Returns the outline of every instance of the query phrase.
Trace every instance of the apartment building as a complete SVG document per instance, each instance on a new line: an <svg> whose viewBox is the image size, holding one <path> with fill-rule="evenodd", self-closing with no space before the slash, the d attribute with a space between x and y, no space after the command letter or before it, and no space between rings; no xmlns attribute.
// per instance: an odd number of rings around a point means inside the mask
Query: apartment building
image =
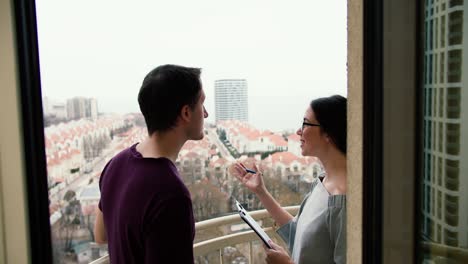
<svg viewBox="0 0 468 264"><path fill-rule="evenodd" d="M223 120L238 120L248 122L248 99L247 80L243 79L222 79L215 81L215 118L216 122Z"/></svg>

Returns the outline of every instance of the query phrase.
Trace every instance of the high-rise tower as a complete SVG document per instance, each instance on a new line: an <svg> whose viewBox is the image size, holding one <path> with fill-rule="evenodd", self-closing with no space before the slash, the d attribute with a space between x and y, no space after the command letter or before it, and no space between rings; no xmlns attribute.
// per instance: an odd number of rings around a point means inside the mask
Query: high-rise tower
<svg viewBox="0 0 468 264"><path fill-rule="evenodd" d="M223 120L238 120L248 122L248 106L247 83L246 79L224 79L220 80L215 80L215 116L216 122Z"/></svg>

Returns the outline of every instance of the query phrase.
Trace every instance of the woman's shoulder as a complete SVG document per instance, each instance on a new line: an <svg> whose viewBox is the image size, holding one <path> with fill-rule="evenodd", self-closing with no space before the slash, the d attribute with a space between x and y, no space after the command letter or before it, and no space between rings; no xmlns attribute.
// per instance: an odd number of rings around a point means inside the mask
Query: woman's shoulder
<svg viewBox="0 0 468 264"><path fill-rule="evenodd" d="M338 208L341 210L346 210L346 195L344 194L340 194L336 195L330 195L328 201L328 207L337 208Z"/></svg>
<svg viewBox="0 0 468 264"><path fill-rule="evenodd" d="M318 177L314 179L311 184L310 191L311 193L315 188L321 181L322 180Z"/></svg>

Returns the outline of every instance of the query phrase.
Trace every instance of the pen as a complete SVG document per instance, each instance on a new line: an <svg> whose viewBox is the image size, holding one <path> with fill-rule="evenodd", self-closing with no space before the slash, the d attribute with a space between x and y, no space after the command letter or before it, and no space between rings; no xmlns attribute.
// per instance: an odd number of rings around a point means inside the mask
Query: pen
<svg viewBox="0 0 468 264"><path fill-rule="evenodd" d="M256 174L257 172L249 169L247 168L244 169L249 173Z"/></svg>

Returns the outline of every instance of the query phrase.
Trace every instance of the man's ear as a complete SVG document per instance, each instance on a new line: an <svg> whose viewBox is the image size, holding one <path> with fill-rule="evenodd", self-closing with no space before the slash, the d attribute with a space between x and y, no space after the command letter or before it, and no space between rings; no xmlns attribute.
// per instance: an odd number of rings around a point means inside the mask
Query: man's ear
<svg viewBox="0 0 468 264"><path fill-rule="evenodd" d="M192 113L191 109L189 105L185 105L181 108L180 115L181 119L186 122L189 122L191 118Z"/></svg>

